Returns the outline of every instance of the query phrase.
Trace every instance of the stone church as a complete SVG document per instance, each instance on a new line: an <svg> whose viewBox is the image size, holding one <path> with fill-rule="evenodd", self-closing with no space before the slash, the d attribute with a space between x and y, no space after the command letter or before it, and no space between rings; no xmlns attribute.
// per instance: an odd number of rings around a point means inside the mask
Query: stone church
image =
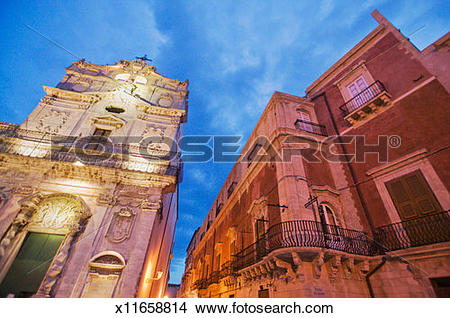
<svg viewBox="0 0 450 318"><path fill-rule="evenodd" d="M68 67L62 81L55 87L44 86L46 95L21 125L0 122L0 297L162 297L166 294L178 206L178 184L181 180L181 163L176 154L176 142L182 134L182 125L187 119L188 82L168 78L156 72L155 67L147 64L144 57L130 62L124 60L112 65L97 65L81 60Z"/></svg>

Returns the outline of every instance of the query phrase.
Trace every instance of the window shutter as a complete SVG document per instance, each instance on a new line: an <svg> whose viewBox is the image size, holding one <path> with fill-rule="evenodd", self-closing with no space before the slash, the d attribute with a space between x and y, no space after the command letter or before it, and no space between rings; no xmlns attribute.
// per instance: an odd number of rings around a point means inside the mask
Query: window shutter
<svg viewBox="0 0 450 318"><path fill-rule="evenodd" d="M426 182L426 181L420 171L416 171L401 177L397 178L386 183L386 186L400 216L402 220L414 218L426 214L442 210L434 195Z"/></svg>

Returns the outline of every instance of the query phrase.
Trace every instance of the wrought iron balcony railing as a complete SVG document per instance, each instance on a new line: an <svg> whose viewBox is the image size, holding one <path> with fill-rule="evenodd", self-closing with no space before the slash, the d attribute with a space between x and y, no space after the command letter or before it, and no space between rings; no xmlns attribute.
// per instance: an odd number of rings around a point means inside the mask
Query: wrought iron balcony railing
<svg viewBox="0 0 450 318"><path fill-rule="evenodd" d="M195 281L193 285L193 289L206 289L208 285L207 279L203 278L204 279L199 279Z"/></svg>
<svg viewBox="0 0 450 318"><path fill-rule="evenodd" d="M220 271L215 271L211 273L207 279L207 283L208 285L215 284L219 283L220 278Z"/></svg>
<svg viewBox="0 0 450 318"><path fill-rule="evenodd" d="M384 92L386 92L384 85L379 81L375 81L375 82L362 91L357 95L339 107L345 116L362 107L368 104L372 100L377 97Z"/></svg>
<svg viewBox="0 0 450 318"><path fill-rule="evenodd" d="M297 129L310 133L322 136L327 136L327 131L325 126L315 123L299 119L298 118L294 124Z"/></svg>
<svg viewBox="0 0 450 318"><path fill-rule="evenodd" d="M235 268L239 270L259 262L265 256L274 250L291 247L317 247L331 249L353 254L369 256L377 253L377 248L371 239L363 232L341 228L341 227L330 225L324 225L320 222L305 220L296 220L279 223L270 227L266 233L257 241L236 254L236 263Z"/></svg>
<svg viewBox="0 0 450 318"><path fill-rule="evenodd" d="M368 237L366 233L331 225L325 225L319 222L306 220L299 220L282 222L271 226L260 239L235 254L232 260L223 264L221 270L213 272L208 278L199 280L194 283L194 287L199 289L206 288L211 284L218 283L222 278L236 276L238 271L259 262L266 256L273 251L280 249L294 247L317 247L340 251L355 255L372 256L395 250L450 241L450 211L445 211L410 220L386 225L378 228L375 234L375 241Z"/></svg>
<svg viewBox="0 0 450 318"><path fill-rule="evenodd" d="M443 211L445 212L436 213L409 220L383 226L378 228L375 236L377 241L384 250L386 252L413 247L422 246L437 243L450 241L450 211Z"/></svg>

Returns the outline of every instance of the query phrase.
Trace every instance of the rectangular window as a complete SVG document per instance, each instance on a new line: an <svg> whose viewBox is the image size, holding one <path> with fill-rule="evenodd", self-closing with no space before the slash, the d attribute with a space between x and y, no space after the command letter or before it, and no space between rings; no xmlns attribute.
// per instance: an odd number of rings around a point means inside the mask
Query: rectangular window
<svg viewBox="0 0 450 318"><path fill-rule="evenodd" d="M221 254L218 254L216 260L216 270L219 271L220 271L221 267Z"/></svg>
<svg viewBox="0 0 450 318"><path fill-rule="evenodd" d="M218 216L223 206L222 202L221 204L219 204L216 208L216 216Z"/></svg>
<svg viewBox="0 0 450 318"><path fill-rule="evenodd" d="M258 292L258 298L270 298L269 295L269 289L260 289Z"/></svg>
<svg viewBox="0 0 450 318"><path fill-rule="evenodd" d="M233 255L237 254L236 253L236 242L233 240L230 245L230 258L234 256Z"/></svg>
<svg viewBox="0 0 450 318"><path fill-rule="evenodd" d="M232 182L228 189L227 194L228 199L232 194L234 191L236 184L236 182Z"/></svg>
<svg viewBox="0 0 450 318"><path fill-rule="evenodd" d="M256 157L258 153L262 146L261 144L256 144L247 157L248 165L249 166Z"/></svg>
<svg viewBox="0 0 450 318"><path fill-rule="evenodd" d="M442 211L442 209L440 205L422 174L419 170L413 172L386 182L386 187L392 199L402 221L426 215L430 213Z"/></svg>
<svg viewBox="0 0 450 318"><path fill-rule="evenodd" d="M93 134L93 136L99 136L107 138L111 134L111 130L107 130L98 128L96 128ZM101 142L99 142L93 138L93 141L89 143L86 149L97 150L101 149L103 147Z"/></svg>

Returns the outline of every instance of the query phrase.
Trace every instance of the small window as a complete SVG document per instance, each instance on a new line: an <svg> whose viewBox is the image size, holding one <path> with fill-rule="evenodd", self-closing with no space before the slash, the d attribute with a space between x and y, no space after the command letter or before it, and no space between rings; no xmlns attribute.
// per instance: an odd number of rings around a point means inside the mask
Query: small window
<svg viewBox="0 0 450 318"><path fill-rule="evenodd" d="M233 193L236 186L236 182L232 182L229 187L227 193L227 197L229 198L232 194Z"/></svg>
<svg viewBox="0 0 450 318"><path fill-rule="evenodd" d="M125 112L125 109L121 107L115 106L108 106L104 109L106 109L106 111L113 113L117 113L117 114Z"/></svg>
<svg viewBox="0 0 450 318"><path fill-rule="evenodd" d="M260 290L258 290L258 298L270 298L269 293L269 289L266 289L260 288Z"/></svg>
<svg viewBox="0 0 450 318"><path fill-rule="evenodd" d="M219 204L216 208L216 216L218 216L223 206L223 203Z"/></svg>
<svg viewBox="0 0 450 318"><path fill-rule="evenodd" d="M135 81L133 81L137 84L140 84L145 85L147 83L147 79L144 77L140 76L136 76Z"/></svg>
<svg viewBox="0 0 450 318"><path fill-rule="evenodd" d="M121 81L125 81L129 79L130 75L130 74L123 73L121 74L116 75L115 79Z"/></svg>
<svg viewBox="0 0 450 318"><path fill-rule="evenodd" d="M262 145L260 144L256 144L247 157L248 165L249 166L256 157L259 151L262 147Z"/></svg>
<svg viewBox="0 0 450 318"><path fill-rule="evenodd" d="M93 138L93 140L89 142L89 143L85 149L98 150L101 148L103 148L102 143L97 141L105 139L111 134L111 130L107 130L98 128L96 128L93 134L93 136L100 136L105 138Z"/></svg>

